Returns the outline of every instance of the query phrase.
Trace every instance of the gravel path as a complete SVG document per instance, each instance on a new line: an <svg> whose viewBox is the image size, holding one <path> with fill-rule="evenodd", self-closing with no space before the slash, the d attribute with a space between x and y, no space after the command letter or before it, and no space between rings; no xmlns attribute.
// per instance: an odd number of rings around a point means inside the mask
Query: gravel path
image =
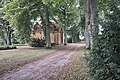
<svg viewBox="0 0 120 80"><path fill-rule="evenodd" d="M0 78L0 80L59 80L57 79L59 75L62 71L62 70L64 67L65 66L69 63L70 63L73 56L81 45L82 44L70 44L66 50L62 50L54 53L40 60L27 64L22 67L17 69L16 71L12 71L3 75L4 76Z"/></svg>

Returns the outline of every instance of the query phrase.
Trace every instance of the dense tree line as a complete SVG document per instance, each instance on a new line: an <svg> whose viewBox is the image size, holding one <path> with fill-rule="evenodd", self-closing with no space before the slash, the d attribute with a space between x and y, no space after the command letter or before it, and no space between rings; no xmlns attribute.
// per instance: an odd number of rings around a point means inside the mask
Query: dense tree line
<svg viewBox="0 0 120 80"><path fill-rule="evenodd" d="M41 1L42 0L33 1L25 0L27 1L21 0L14 0L12 1L5 6L3 7L3 11L5 14L4 18L8 21L9 21L10 25L16 29L19 37L20 37L20 40L27 41L28 43L30 36L30 34L33 22L32 24L31 20L35 21L38 17L39 18L42 20L44 26L46 26L46 43L47 43L46 47L51 47L50 41L50 37L49 32L50 34L49 27L50 29L49 24L49 19L57 19L60 23L60 24L64 29L64 34L65 40L64 38L65 46L67 43L67 31L68 27L72 27L77 26L78 28L77 32L81 31L79 29L80 17L77 11L75 10L78 10L79 11L77 7L75 6L79 3L78 1L66 0L65 1L59 0L58 1L52 0L47 0L49 1L45 0Z"/></svg>

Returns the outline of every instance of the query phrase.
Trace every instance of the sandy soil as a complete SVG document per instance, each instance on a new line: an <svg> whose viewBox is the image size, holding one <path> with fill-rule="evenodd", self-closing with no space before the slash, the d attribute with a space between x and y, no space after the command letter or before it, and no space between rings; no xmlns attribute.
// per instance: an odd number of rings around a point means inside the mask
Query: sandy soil
<svg viewBox="0 0 120 80"><path fill-rule="evenodd" d="M70 44L68 48L64 50L59 51L47 56L40 60L27 64L22 67L19 68L15 71L11 71L8 73L3 74L1 78L0 79L1 80L58 80L58 77L59 75L62 71L65 66L71 62L74 55L78 49L81 45L82 44Z"/></svg>

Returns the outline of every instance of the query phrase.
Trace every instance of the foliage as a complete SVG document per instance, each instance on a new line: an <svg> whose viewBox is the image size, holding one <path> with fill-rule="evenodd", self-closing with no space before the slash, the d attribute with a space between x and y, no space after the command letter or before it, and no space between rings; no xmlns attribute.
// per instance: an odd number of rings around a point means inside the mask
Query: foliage
<svg viewBox="0 0 120 80"><path fill-rule="evenodd" d="M105 17L103 26L103 30L102 35L100 35L96 34L95 36L94 47L92 51L88 60L88 65L90 68L90 73L93 77L93 80L119 80L120 78L120 34L119 36L120 32L119 33L120 29L120 13L119 15L120 11L120 6L119 8L120 1L116 0L117 1L112 1L110 6L110 4L106 6L109 7L109 9L107 9L107 13L103 13L106 14Z"/></svg>
<svg viewBox="0 0 120 80"><path fill-rule="evenodd" d="M38 39L32 38L29 44L30 46L35 47L41 47L45 46L45 40L42 39Z"/></svg>
<svg viewBox="0 0 120 80"><path fill-rule="evenodd" d="M42 8L41 7L42 3L41 0L36 0L38 1L30 0L32 1L28 0L14 0L8 4L4 7L5 18L10 22L11 26L12 26L16 29L19 36L21 40L25 41L24 42L29 40L30 36L31 28L32 28L32 24L31 20L35 20L39 15L40 17L41 10Z"/></svg>
<svg viewBox="0 0 120 80"><path fill-rule="evenodd" d="M6 35L9 31L9 28L8 31L6 30L8 27L9 26L10 29L10 27L7 20L4 19L3 7L11 1L9 0L0 0L0 38L4 40L4 43L5 41L7 45L8 41L7 42L8 34L6 37ZM8 33L11 34L11 33L12 32ZM10 40L9 41L10 43Z"/></svg>
<svg viewBox="0 0 120 80"><path fill-rule="evenodd" d="M65 28L77 26L79 28L80 16L78 15L84 12L79 11L80 6L80 2L79 0L75 1L71 0L56 0L58 1L54 0L36 0L38 1L30 0L12 0L11 2L4 7L4 11L5 15L4 17L10 22L11 26L15 28L16 31L14 31L18 33L17 34L22 42L24 42L29 41L30 35L31 30L33 22L32 24L31 20L35 21L38 18L45 19L45 11L44 6L47 5L49 9L48 8L49 14L50 19L54 19L59 20L59 21L61 24L61 26ZM78 7L75 6L78 5ZM43 23L45 23L44 21Z"/></svg>
<svg viewBox="0 0 120 80"><path fill-rule="evenodd" d="M10 46L0 46L0 50L5 50L12 49L16 49L16 46L12 45Z"/></svg>

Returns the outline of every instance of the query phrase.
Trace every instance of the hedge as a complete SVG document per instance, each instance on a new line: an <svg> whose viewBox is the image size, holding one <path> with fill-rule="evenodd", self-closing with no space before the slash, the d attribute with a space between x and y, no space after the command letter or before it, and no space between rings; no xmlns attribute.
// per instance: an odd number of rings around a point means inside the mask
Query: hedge
<svg viewBox="0 0 120 80"><path fill-rule="evenodd" d="M9 46L5 45L7 46L0 46L0 50L5 50L12 49L16 49L16 46L13 45Z"/></svg>

